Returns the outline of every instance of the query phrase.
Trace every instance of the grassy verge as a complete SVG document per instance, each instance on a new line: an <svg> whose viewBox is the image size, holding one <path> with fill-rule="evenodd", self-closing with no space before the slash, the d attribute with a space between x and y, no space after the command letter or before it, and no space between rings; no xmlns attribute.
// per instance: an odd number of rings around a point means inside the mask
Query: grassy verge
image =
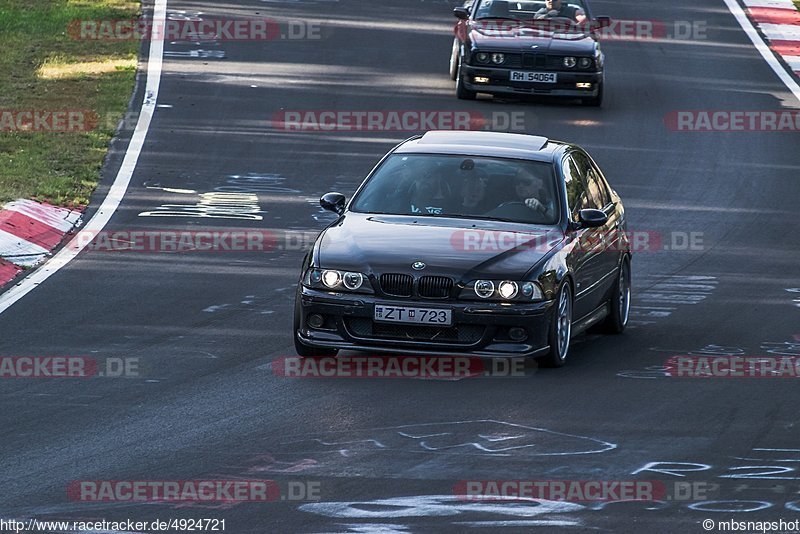
<svg viewBox="0 0 800 534"><path fill-rule="evenodd" d="M131 19L139 16L140 2L131 0L1 0L0 5L0 40L3 44L0 54L0 111L91 110L98 118L95 129L82 132L20 131L18 122L0 129L0 203L17 198L31 198L66 205L85 205L99 178L99 171L118 120L124 113L133 88L139 42L135 40L100 40L78 39L68 31L70 23L77 20Z"/></svg>

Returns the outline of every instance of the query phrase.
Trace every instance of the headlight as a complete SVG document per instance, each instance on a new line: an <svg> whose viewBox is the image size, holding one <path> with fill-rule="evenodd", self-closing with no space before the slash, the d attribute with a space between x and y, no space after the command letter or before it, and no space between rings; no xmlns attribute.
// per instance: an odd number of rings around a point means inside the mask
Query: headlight
<svg viewBox="0 0 800 534"><path fill-rule="evenodd" d="M313 288L326 290L349 291L361 293L374 293L364 274L359 272L355 272L341 271L333 269L309 269L304 276L303 281L303 285Z"/></svg>
<svg viewBox="0 0 800 534"><path fill-rule="evenodd" d="M502 64L505 60L505 55L501 53L494 53L491 55L491 59L492 63L497 64Z"/></svg>
<svg viewBox="0 0 800 534"><path fill-rule="evenodd" d="M322 280L325 286L332 289L339 285L341 279L341 275L338 271L330 270L325 270L322 274Z"/></svg>
<svg viewBox="0 0 800 534"><path fill-rule="evenodd" d="M576 58L571 56L568 56L563 58L563 66L567 68L574 68L577 62Z"/></svg>
<svg viewBox="0 0 800 534"><path fill-rule="evenodd" d="M356 290L362 286L364 277L361 273L352 272L348 272L344 274L343 279L344 286L348 289L352 290Z"/></svg>
<svg viewBox="0 0 800 534"><path fill-rule="evenodd" d="M518 286L515 282L511 281L502 281L498 287L498 292L501 297L505 299L510 299L514 298L517 294L518 290Z"/></svg>
<svg viewBox="0 0 800 534"><path fill-rule="evenodd" d="M504 280L500 281L496 280L476 280L474 283L466 284L461 291L459 298L467 300L473 299L474 300L476 296L483 300L487 300L517 302L531 302L544 300L542 290L540 286L537 282Z"/></svg>
<svg viewBox="0 0 800 534"><path fill-rule="evenodd" d="M578 64L580 68L585 69L590 67L592 63L592 59L584 57L579 59L579 63Z"/></svg>
<svg viewBox="0 0 800 534"><path fill-rule="evenodd" d="M489 298L493 295L494 291L494 285L492 281L484 280L479 280L475 282L474 289L475 294L479 297L484 299Z"/></svg>
<svg viewBox="0 0 800 534"><path fill-rule="evenodd" d="M489 60L489 54L485 52L480 52L475 55L477 61L481 63L487 63Z"/></svg>

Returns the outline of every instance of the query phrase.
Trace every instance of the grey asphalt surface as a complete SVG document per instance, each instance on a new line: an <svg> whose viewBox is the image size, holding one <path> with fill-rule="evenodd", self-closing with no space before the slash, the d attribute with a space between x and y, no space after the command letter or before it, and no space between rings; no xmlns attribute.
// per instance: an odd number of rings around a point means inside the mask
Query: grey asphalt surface
<svg viewBox="0 0 800 534"><path fill-rule="evenodd" d="M524 113L526 131L578 143L590 151L626 204L631 229L669 238L674 233L702 232L701 248L642 252L633 258L634 304L631 327L623 336L584 335L575 340L566 368L534 370L527 377L444 380L335 380L282 378L269 372L270 361L292 354L291 311L303 251L162 253L86 252L0 316L0 355L74 355L139 359L139 378L1 379L0 517L124 519L225 518L227 532L396 532L572 530L702 532L701 520L792 520L800 517L800 434L797 421L798 382L791 379L690 379L665 377L658 367L677 354L800 355L800 310L790 289L800 287L800 238L794 227L800 193L798 134L761 132L693 133L669 131L663 117L676 110L776 110L799 105L760 57L721 1L593 2L595 12L616 18L704 22L705 39L607 42L607 101L602 109L583 108L570 102L457 100L447 74L454 1L256 1L200 2L169 0L169 11L201 12L204 18L270 17L319 23L321 39L166 45L167 51L224 50L225 58L165 57L158 109L128 193L108 230L255 229L314 233L333 219L316 202L329 189L349 194L385 151L414 132L288 132L269 126L272 115L282 110L441 110ZM214 478L319 484L319 500L227 505L72 502L66 487L75 480L185 480ZM593 480L688 481L719 486L705 499L615 503L464 503L452 493L459 480ZM263 220L137 216L164 204L197 204L198 194L169 192L162 188L255 193ZM124 135L105 169L107 186L125 149Z"/></svg>

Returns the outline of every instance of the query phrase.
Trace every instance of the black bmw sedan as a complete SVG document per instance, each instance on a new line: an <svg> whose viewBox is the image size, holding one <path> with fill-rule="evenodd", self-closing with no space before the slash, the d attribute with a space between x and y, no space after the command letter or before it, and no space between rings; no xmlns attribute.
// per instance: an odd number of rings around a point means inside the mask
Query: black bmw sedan
<svg viewBox="0 0 800 534"><path fill-rule="evenodd" d="M295 303L294 334L296 350L300 356L332 356L340 349L417 354L461 354L540 357L549 366L564 365L572 336L594 324L610 333L622 333L628 320L631 289L631 250L622 202L591 157L578 146L537 136L479 131L433 131L411 138L392 149L370 173L349 202L341 193L327 193L320 199L321 206L339 216L320 234L304 260Z"/></svg>
<svg viewBox="0 0 800 534"><path fill-rule="evenodd" d="M580 98L584 104L598 106L602 105L604 81L604 58L595 31L611 22L608 17L593 18L587 2L583 0L475 0L453 10L458 19L450 61L450 76L456 83L456 95L462 99L474 99L479 92L495 95L535 95Z"/></svg>

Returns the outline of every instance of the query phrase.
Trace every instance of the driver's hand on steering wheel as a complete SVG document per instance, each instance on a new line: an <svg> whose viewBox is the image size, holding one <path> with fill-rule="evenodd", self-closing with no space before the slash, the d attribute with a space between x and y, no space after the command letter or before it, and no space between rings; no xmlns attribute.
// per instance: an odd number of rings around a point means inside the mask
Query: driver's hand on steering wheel
<svg viewBox="0 0 800 534"><path fill-rule="evenodd" d="M529 208L540 212L546 214L547 212L547 207L540 202L537 198L529 198L524 201L525 205Z"/></svg>

